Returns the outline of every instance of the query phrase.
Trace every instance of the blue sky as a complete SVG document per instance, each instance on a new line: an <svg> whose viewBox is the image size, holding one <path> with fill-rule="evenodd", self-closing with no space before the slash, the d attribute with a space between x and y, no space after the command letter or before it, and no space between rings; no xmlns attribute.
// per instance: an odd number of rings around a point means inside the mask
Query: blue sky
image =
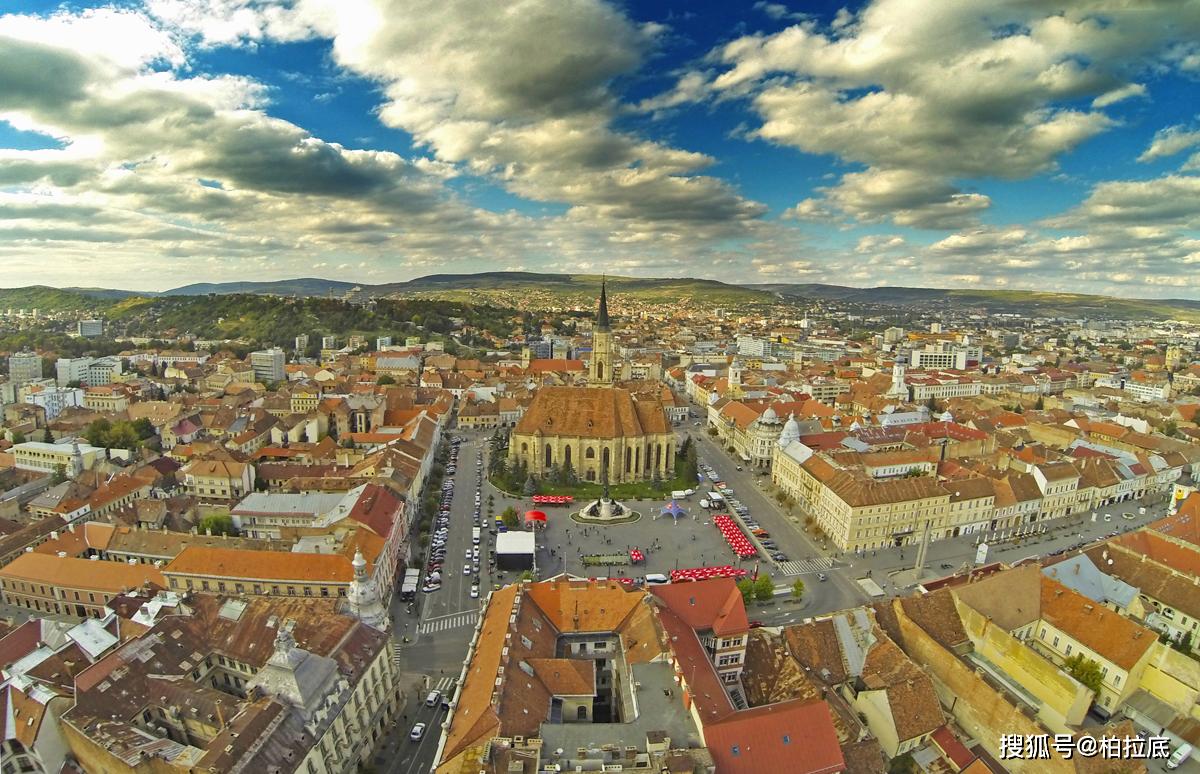
<svg viewBox="0 0 1200 774"><path fill-rule="evenodd" d="M1200 8L1161 0L1127 13L1120 2L964 3L959 0L878 0L860 5L532 0L500 4L483 0L151 0L110 4L8 3L0 24L0 263L0 285L48 284L163 289L191 282L314 276L387 283L435 272L510 269L708 277L729 281L1051 289L1146 297L1200 297Z"/></svg>

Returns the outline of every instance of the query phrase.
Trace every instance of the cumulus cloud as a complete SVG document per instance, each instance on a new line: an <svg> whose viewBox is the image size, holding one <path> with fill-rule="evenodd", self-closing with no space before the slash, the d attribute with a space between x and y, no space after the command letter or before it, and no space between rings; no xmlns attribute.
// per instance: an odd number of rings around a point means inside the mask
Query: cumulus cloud
<svg viewBox="0 0 1200 774"><path fill-rule="evenodd" d="M964 178L1020 179L1054 168L1057 158L1116 124L1102 109L1147 91L1128 76L1151 61L1184 69L1195 52L1179 53L1177 46L1191 46L1200 34L1200 8L1163 0L1131 6L1118 2L1079 0L1048 9L1037 4L1004 2L981 5L950 0L873 0L857 12L843 12L827 27L807 21L774 34L749 34L729 42L708 55L717 72L704 87L692 72L686 89L677 87L671 94L746 100L761 121L749 136L814 154L826 154L868 166L865 179L852 177L826 191L828 202L802 204L795 216L823 208L872 223L881 215L863 181L888 187L888 180L922 180L938 196L926 195L911 208L901 202L892 219L898 224L941 229L966 223L990 204L986 198L960 192L952 181ZM1081 98L1091 98L1090 110L1078 107Z"/></svg>
<svg viewBox="0 0 1200 774"><path fill-rule="evenodd" d="M1200 144L1200 130L1190 130L1181 125L1175 125L1158 131L1147 148L1137 159L1142 162L1148 162L1160 158L1174 155Z"/></svg>

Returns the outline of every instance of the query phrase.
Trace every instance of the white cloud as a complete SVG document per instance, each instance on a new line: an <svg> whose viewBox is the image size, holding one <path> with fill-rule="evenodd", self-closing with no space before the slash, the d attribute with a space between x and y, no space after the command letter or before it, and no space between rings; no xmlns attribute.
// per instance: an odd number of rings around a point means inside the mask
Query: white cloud
<svg viewBox="0 0 1200 774"><path fill-rule="evenodd" d="M986 198L960 192L951 181L964 178L1024 178L1054 168L1058 158L1116 123L1101 109L1146 93L1144 85L1129 82L1128 74L1151 63L1184 69L1195 51L1179 54L1177 46L1192 46L1200 34L1200 7L1163 0L1130 6L1115 0L1078 0L1050 8L1036 4L1009 2L981 4L951 0L873 0L856 13L843 12L826 28L810 22L767 35L751 33L712 51L705 65L719 70L706 87L695 79L706 71L691 71L686 88L678 85L667 98L746 98L762 123L749 135L812 154L829 155L868 166L866 176L882 182L895 175L923 179L941 198L925 195L917 208L900 207L894 219L897 224L939 228L962 223L988 206ZM862 179L850 179L830 189L830 207L870 222L881 216L878 207L853 202L864 186ZM1080 99L1091 97L1091 109L1078 108Z"/></svg>
<svg viewBox="0 0 1200 774"><path fill-rule="evenodd" d="M1147 162L1160 158L1174 155L1200 144L1200 130L1189 130L1179 124L1159 130L1155 135L1147 149L1138 158L1139 162Z"/></svg>

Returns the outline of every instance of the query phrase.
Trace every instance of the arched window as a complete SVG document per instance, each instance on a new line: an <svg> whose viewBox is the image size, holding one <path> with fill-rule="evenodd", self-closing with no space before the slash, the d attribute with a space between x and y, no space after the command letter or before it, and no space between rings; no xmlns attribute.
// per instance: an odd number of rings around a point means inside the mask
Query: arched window
<svg viewBox="0 0 1200 774"><path fill-rule="evenodd" d="M550 445L546 445L545 450L545 460L544 464L546 468L552 467L552 449Z"/></svg>
<svg viewBox="0 0 1200 774"><path fill-rule="evenodd" d="M606 447L602 451L602 469L609 472L610 480L612 474L610 464L610 449Z"/></svg>
<svg viewBox="0 0 1200 774"><path fill-rule="evenodd" d="M595 470L588 470L586 473L586 477L588 481L595 481Z"/></svg>
<svg viewBox="0 0 1200 774"><path fill-rule="evenodd" d="M563 453L563 463L564 467L572 464L572 451L569 445L564 448Z"/></svg>
<svg viewBox="0 0 1200 774"><path fill-rule="evenodd" d="M654 466L655 470L660 470L662 462L662 444L660 443L655 445L655 461Z"/></svg>
<svg viewBox="0 0 1200 774"><path fill-rule="evenodd" d="M604 380L604 365L603 361L597 361L596 368L596 374L598 380Z"/></svg>
<svg viewBox="0 0 1200 774"><path fill-rule="evenodd" d="M527 455L528 453L528 444L523 442L521 445L521 451L522 455Z"/></svg>
<svg viewBox="0 0 1200 774"><path fill-rule="evenodd" d="M588 710L586 705L582 705L577 708L577 720L586 720L588 716Z"/></svg>
<svg viewBox="0 0 1200 774"><path fill-rule="evenodd" d="M595 449L592 447L588 447L585 452L585 458L590 460L595 458Z"/></svg>
<svg viewBox="0 0 1200 774"><path fill-rule="evenodd" d="M627 474L631 472L632 456L632 449L628 447L625 450L625 455L624 470Z"/></svg>

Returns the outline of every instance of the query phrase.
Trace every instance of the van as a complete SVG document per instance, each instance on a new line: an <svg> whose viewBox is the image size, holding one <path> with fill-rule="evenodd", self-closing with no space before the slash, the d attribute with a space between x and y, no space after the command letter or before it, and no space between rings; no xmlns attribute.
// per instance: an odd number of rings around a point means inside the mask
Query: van
<svg viewBox="0 0 1200 774"><path fill-rule="evenodd" d="M481 543L481 530L478 526L472 529L472 543L477 546Z"/></svg>
<svg viewBox="0 0 1200 774"><path fill-rule="evenodd" d="M425 701L425 706L429 707L433 707L437 706L441 698L441 693L437 690L432 690L428 695Z"/></svg>
<svg viewBox="0 0 1200 774"><path fill-rule="evenodd" d="M1165 765L1165 769L1172 770L1179 768L1190 756L1193 749L1191 744L1185 743L1177 748L1167 761Z"/></svg>
<svg viewBox="0 0 1200 774"><path fill-rule="evenodd" d="M645 583L648 585L660 585L669 583L669 578L665 575L657 573L651 573L644 576Z"/></svg>

